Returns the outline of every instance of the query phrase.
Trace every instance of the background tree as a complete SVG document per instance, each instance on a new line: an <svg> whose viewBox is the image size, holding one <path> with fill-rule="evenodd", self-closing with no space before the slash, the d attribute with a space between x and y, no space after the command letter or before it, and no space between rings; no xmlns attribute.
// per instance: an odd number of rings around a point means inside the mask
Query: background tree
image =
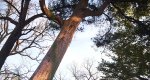
<svg viewBox="0 0 150 80"><path fill-rule="evenodd" d="M4 59L4 58L10 56L18 55L18 54L25 58L28 58L36 62L37 60L37 62L41 61L40 55L44 55L42 54L45 53L46 49L48 49L51 44L45 44L45 42L49 41L53 41L54 39L54 34L52 29L48 23L47 19L42 19L44 18L35 19L39 17L44 17L43 14L44 13L40 13L40 9L38 3L33 1L31 1L29 5L27 14L24 16L26 16L26 20L27 21L23 22L20 22L20 24L26 24L25 22L28 22L27 25L20 31L21 30L17 30L16 32L21 32L21 37L15 41L13 47L11 47L11 51L10 50L9 55L7 55L7 49L10 49L10 46L10 45L12 45L5 42L10 42L13 40L8 38L9 37L12 35L14 35L13 32L18 27L15 25L19 25L17 22L20 17L20 16L17 15L22 15L23 12L20 11L22 5L22 9L25 2L23 1L12 0L6 1L8 0L2 0L1 4L0 5L1 6L0 9L0 39L1 39L0 43L1 49L5 46L3 45L9 46L9 47L5 47L6 51L4 51L5 53L0 53L0 59L2 64L0 64L2 67ZM3 74L3 71L7 70L13 73L15 72L14 69L13 70L10 64L8 65L6 65L10 68L6 69L5 67L6 67L5 65L1 70L0 74ZM22 76L24 76L27 74L23 74L22 72ZM16 22L15 24L11 24L14 22ZM13 38L16 38L16 36L13 36ZM17 68L20 65L16 65ZM20 70L24 69L22 68L18 70ZM33 50L34 48L34 52ZM18 13L19 12L21 13ZM43 22L40 22L41 21Z"/></svg>
<svg viewBox="0 0 150 80"><path fill-rule="evenodd" d="M42 15L44 14L39 11L41 11L39 7L38 2L32 1L30 1L30 3L28 6L28 11L24 17L26 16L26 21L19 22L19 18L22 19L21 16L24 13L20 10L23 9L26 1L22 0L23 1L13 0L2 0L0 4L0 43L1 49L4 49L4 53L0 53L1 67L2 67L3 63L4 60L9 56L20 55L24 58L28 58L36 62L42 61L41 60L40 55L44 55L42 54L45 53L46 49L48 49L49 48L51 44L45 44L45 42L54 40L54 34L52 29L48 23L47 19L41 18L38 17L45 17ZM8 66L7 70L5 65L1 70L0 74L4 74L5 70L12 73L12 74L9 74L9 77L14 73L17 74L14 68L10 67L11 65L10 63ZM21 37L14 42L13 41L12 39L16 38L17 36L12 33L21 32ZM20 24L28 24L21 26L24 28L21 30L15 30L21 27L18 27L19 23ZM21 73L20 72L21 76L25 76L29 74L22 74L25 72ZM11 47L11 44L5 42L7 42L14 43L13 47ZM24 69L25 68L21 68L17 70L20 71ZM12 50L8 53L7 54L7 50ZM17 67L20 65L15 65L17 69ZM7 37L11 37L10 36L12 37L10 39ZM22 78L20 79L24 79L26 78ZM4 48L4 44L5 45L5 48ZM23 65L27 64L25 63L26 64L21 64ZM6 47L6 46L10 46L8 47ZM34 48L34 52L33 50ZM5 64L7 64L6 62ZM29 77L28 75L27 77ZM27 6L27 3L26 4ZM37 18L39 19L36 19ZM43 22L40 22L41 21Z"/></svg>
<svg viewBox="0 0 150 80"><path fill-rule="evenodd" d="M109 32L104 36L100 36L98 35L94 40L94 41L98 47L103 45L107 46L108 49L114 52L114 55L109 56L112 60L111 62L104 59L103 60L100 64L98 69L105 75L104 79L110 79L129 80L137 79L144 80L148 80L149 76L149 67L150 69L149 60L150 55L149 50L149 38L150 16L149 12L150 10L149 4L150 6L150 1L148 0L142 1L144 0L138 1L140 2L135 2L129 3L126 2L118 4L113 2L111 6L109 6L108 13L109 17L111 17L112 21L111 26L117 27L113 30Z"/></svg>
<svg viewBox="0 0 150 80"><path fill-rule="evenodd" d="M8 22L7 25L2 24L1 27L1 33L3 33L8 35L4 36L3 34L0 36L2 37L1 40L2 40L1 47L3 44L3 47L1 49L0 58L1 62L0 64L1 68L3 64L7 57L10 55L18 54L18 53L23 55L26 56L30 56L26 54L25 55L25 50L29 49L31 47L38 48L42 47L37 44L37 43L42 35L41 32L45 32L43 31L47 29L46 26L44 29L44 26L42 30L42 27L40 32L38 29L38 28L40 28L35 26L39 26L43 23L37 25L31 26L29 26L33 23L29 24L29 23L38 17L41 17L43 14L34 13L36 14L30 18L28 18L27 10L29 7L32 12L31 5L30 3L30 7L23 5L29 5L29 2L25 1L15 1L11 0L9 1L5 0L1 2L3 3L2 6L3 6L1 12L0 18L2 23L7 21ZM22 9L26 9L24 10L20 10L20 8ZM27 21L24 21L24 19L27 19ZM16 3L20 3L21 4L16 4ZM28 44L30 45L25 45ZM6 7L5 5L6 3ZM35 8L34 10L36 10ZM24 11L26 12L23 12ZM6 26L8 27L5 27ZM31 56L30 57L31 59Z"/></svg>
<svg viewBox="0 0 150 80"><path fill-rule="evenodd" d="M86 60L82 63L81 64L80 66L79 63L75 63L73 62L71 66L69 66L68 70L70 70L68 71L72 73L68 74L69 75L68 79L65 74L60 73L58 76L57 74L53 80L100 80L101 78L100 74L101 75L100 71L97 70L97 65L98 65L97 61L96 61L92 59L88 59Z"/></svg>
<svg viewBox="0 0 150 80"><path fill-rule="evenodd" d="M76 64L72 65L72 66L70 70L72 74L74 79L77 80L100 80L101 79L100 72L98 71L96 66L98 65L94 65L95 63L93 62L96 62L91 59L88 60L84 60L86 61L80 66L74 65Z"/></svg>
<svg viewBox="0 0 150 80"><path fill-rule="evenodd" d="M17 68L13 69L8 65L5 64L4 67L4 69L0 71L0 79L3 80L28 80L29 79L28 74L32 72L33 71L28 68L26 67L28 66L23 65L19 65L19 67L17 66L13 66Z"/></svg>

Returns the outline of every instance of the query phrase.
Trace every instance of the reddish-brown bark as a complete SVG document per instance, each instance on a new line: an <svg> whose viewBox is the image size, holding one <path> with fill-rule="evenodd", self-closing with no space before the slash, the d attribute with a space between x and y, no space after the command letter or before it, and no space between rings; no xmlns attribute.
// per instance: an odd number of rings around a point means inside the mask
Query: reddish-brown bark
<svg viewBox="0 0 150 80"><path fill-rule="evenodd" d="M64 21L64 23L62 27L61 31L57 37L55 41L48 52L47 53L39 66L34 73L30 79L31 80L52 80L57 69L68 47L71 42L74 32L75 34L76 29L81 21L84 17L89 16L84 12L90 11L86 9L87 5L87 1L89 0L81 0L80 2L74 11L72 16L66 21ZM105 2L101 7L101 12L99 9L99 15L101 15L104 10L109 4L109 2ZM93 13L91 12L90 12L91 14L90 15ZM92 15L95 16L95 14ZM47 16L49 16L48 14Z"/></svg>
<svg viewBox="0 0 150 80"><path fill-rule="evenodd" d="M69 20L65 22L63 27L61 31L55 41L50 49L47 53L43 60L37 69L32 76L30 80L52 80L53 77L63 57L72 39L73 35L81 20L81 18L74 16L73 17L69 19Z"/></svg>

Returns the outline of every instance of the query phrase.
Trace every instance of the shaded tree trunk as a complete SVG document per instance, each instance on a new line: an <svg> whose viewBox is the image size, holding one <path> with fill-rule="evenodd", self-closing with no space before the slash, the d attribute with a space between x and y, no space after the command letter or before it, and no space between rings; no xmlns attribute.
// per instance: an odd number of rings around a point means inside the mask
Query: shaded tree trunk
<svg viewBox="0 0 150 80"><path fill-rule="evenodd" d="M12 33L7 40L2 48L0 52L0 70L2 68L3 64L4 64L6 59L9 55L10 52L13 47L13 46L17 40L18 40L21 35L21 27L19 26L17 26L13 31Z"/></svg>

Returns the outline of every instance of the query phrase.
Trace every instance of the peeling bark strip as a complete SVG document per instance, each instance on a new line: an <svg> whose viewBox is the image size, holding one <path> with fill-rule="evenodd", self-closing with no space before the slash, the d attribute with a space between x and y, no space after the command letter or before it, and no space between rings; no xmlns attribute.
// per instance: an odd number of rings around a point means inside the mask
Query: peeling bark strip
<svg viewBox="0 0 150 80"><path fill-rule="evenodd" d="M73 36L76 30L76 29L81 21L84 17L89 16L87 12L93 13L91 11L86 8L88 3L88 0L81 0L74 11L72 16L66 21L65 20L62 28L60 32L50 49L47 53L38 67L30 79L31 80L52 80L57 69L68 47L71 42ZM104 10L109 4L109 2L104 2L104 4L99 8L102 10L98 10L99 12L99 14L94 14L95 13L94 11L93 15L91 13L90 16L96 16L95 15L100 16ZM49 16L48 14L47 12L47 16ZM41 0L39 1L44 1L42 0Z"/></svg>

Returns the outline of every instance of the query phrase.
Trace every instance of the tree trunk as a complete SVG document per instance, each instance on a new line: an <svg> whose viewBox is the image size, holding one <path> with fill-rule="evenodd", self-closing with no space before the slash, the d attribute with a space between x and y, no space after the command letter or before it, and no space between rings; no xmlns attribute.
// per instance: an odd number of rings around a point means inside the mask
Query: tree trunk
<svg viewBox="0 0 150 80"><path fill-rule="evenodd" d="M73 15L66 21L64 23L62 28L60 32L50 49L45 56L39 66L33 74L30 79L31 80L52 80L57 69L66 51L68 47L71 42L73 35L75 32L79 24L84 17L89 16L100 16L103 12L105 8L109 5L109 0L105 2L101 6L98 11L94 12L88 9L87 10L88 0L81 0L78 5L77 5L75 10L73 11Z"/></svg>
<svg viewBox="0 0 150 80"><path fill-rule="evenodd" d="M65 21L61 31L60 32L55 41L48 52L47 53L46 55L39 66L30 79L31 80L52 80L55 73L65 53L68 47L71 42L74 32L75 34L76 29L81 21L83 19L80 17L76 16L72 16L69 20Z"/></svg>
<svg viewBox="0 0 150 80"><path fill-rule="evenodd" d="M2 48L0 52L0 70L2 68L3 64L4 64L6 59L9 55L10 52L13 47L13 46L17 40L18 40L21 35L21 27L20 26L16 26L16 27L13 31L12 33L7 40Z"/></svg>
<svg viewBox="0 0 150 80"><path fill-rule="evenodd" d="M22 34L21 35L22 29L28 24L25 24L26 15L27 15L28 6L30 2L30 0L26 0L25 2L23 1L21 6L24 6L22 7L21 8L21 14L20 12L18 23L15 24L16 26L14 30L13 30L11 34L6 41L0 52L0 71L2 67L5 62L6 59L9 55L11 51L11 50L13 47L16 41L20 38Z"/></svg>

